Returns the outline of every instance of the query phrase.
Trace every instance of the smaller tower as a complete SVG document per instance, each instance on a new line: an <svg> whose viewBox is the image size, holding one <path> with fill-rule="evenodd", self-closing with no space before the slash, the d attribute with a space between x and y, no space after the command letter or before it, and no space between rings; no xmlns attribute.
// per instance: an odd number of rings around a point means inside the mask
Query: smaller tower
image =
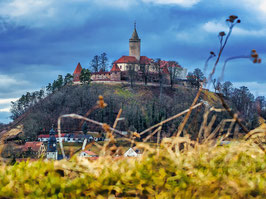
<svg viewBox="0 0 266 199"><path fill-rule="evenodd" d="M52 128L49 133L50 136L48 141L47 154L47 159L52 159L57 160L58 158L57 143L55 135L55 131L52 129L54 128Z"/></svg>
<svg viewBox="0 0 266 199"><path fill-rule="evenodd" d="M129 40L129 56L134 56L139 62L140 58L140 45L141 41L138 35L136 28L136 21L134 24L134 32L133 30L132 36Z"/></svg>
<svg viewBox="0 0 266 199"><path fill-rule="evenodd" d="M73 82L75 83L76 82L80 82L80 76L82 69L81 65L80 64L79 62L73 74Z"/></svg>

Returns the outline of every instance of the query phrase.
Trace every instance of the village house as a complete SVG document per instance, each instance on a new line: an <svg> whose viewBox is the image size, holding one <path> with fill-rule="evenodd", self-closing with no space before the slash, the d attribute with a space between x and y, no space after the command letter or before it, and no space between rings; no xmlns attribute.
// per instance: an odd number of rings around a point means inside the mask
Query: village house
<svg viewBox="0 0 266 199"><path fill-rule="evenodd" d="M59 138L58 134L55 135L56 141L57 142L61 139L62 142L69 142L71 143L78 142L80 143L84 141L84 139L87 139L89 143L90 142L94 140L95 141L100 141L105 139L98 135L97 137L96 135L94 136L87 134L87 135L75 133L68 134L64 133L62 134L60 139ZM50 135L46 134L42 134L38 136L38 141L44 142L48 142L50 137Z"/></svg>
<svg viewBox="0 0 266 199"><path fill-rule="evenodd" d="M138 153L134 150L135 149L130 148L124 153L124 157L138 157L142 155Z"/></svg>
<svg viewBox="0 0 266 199"><path fill-rule="evenodd" d="M22 148L22 154L25 156L29 156L38 158L45 154L46 150L45 146L43 142L26 142L24 146Z"/></svg>
<svg viewBox="0 0 266 199"><path fill-rule="evenodd" d="M91 74L91 81L121 81L129 79L129 73L132 71L136 72L137 76L137 81L143 80L144 73L148 73L149 75L148 81L153 82L158 82L159 78L159 70L165 77L169 84L170 78L170 69L176 68L178 72L175 78L181 80L186 80L187 70L175 62L167 61L163 61L165 60L160 61L159 66L156 65L154 61L146 56L141 56L141 40L138 35L136 28L136 24L135 24L133 33L129 41L129 56L123 56L114 62L112 67L110 71L104 71L100 70L99 72L95 72ZM81 82L79 78L82 70L82 68L79 62L73 74L73 81L75 85Z"/></svg>
<svg viewBox="0 0 266 199"><path fill-rule="evenodd" d="M48 142L50 136L47 134L42 134L38 136L38 141L44 142ZM66 141L67 141L67 134L61 134L61 138L60 138L63 142ZM57 142L59 142L59 137L56 133L55 137Z"/></svg>
<svg viewBox="0 0 266 199"><path fill-rule="evenodd" d="M95 160L99 158L98 155L91 151L87 150L86 151L82 151L79 155L79 157L83 158L87 158L91 160Z"/></svg>

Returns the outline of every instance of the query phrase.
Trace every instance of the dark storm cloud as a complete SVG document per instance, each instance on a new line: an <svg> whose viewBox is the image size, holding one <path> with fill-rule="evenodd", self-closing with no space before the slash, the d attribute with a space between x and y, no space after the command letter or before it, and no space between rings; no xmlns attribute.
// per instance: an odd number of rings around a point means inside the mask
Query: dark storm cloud
<svg viewBox="0 0 266 199"><path fill-rule="evenodd" d="M104 52L108 54L110 63L121 56L128 54L128 41L132 32L134 20L136 20L138 32L142 40L141 53L149 57L177 61L184 67L191 71L197 67L202 67L211 50L217 52L219 45L217 35L219 31L226 31L227 26L224 21L229 14L237 14L242 21L234 31L224 52L218 71L226 57L249 54L251 49L255 48L264 60L266 54L265 50L266 38L265 22L261 18L261 14L254 9L249 9L243 4L248 0L241 0L243 5L237 1L215 1L208 0L200 1L189 7L185 7L180 4L162 4L155 0L153 4L139 0L133 1L123 0L108 1L104 0L92 1L67 1L63 5L60 1L49 0L45 1L37 0L42 4L34 4L33 0L28 0L32 2L24 7L18 7L14 14L6 2L1 2L1 7L6 10L0 10L0 77L6 78L7 82L0 87L0 98L5 99L19 97L27 91L38 90L54 80L60 74L72 73L79 61L83 67L88 67L93 56ZM264 62L260 65L253 65L250 60L236 60L229 63L226 69L225 79L235 82L254 82L265 83L266 66ZM11 3L23 0L12 0Z"/></svg>

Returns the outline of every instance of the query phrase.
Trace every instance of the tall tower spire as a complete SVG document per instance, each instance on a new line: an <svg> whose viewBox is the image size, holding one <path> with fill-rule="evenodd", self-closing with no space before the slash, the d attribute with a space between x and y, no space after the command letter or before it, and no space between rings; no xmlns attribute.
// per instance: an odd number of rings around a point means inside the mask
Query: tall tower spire
<svg viewBox="0 0 266 199"><path fill-rule="evenodd" d="M134 23L134 28L131 38L129 40L129 56L133 56L136 57L137 60L140 60L140 43L141 41L138 35L136 28L136 20Z"/></svg>

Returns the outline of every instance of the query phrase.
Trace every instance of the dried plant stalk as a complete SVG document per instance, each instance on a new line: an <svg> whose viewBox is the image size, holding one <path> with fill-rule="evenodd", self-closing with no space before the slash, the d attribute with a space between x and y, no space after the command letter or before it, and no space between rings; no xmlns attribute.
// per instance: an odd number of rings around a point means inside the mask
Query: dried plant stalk
<svg viewBox="0 0 266 199"><path fill-rule="evenodd" d="M244 140L246 141L252 138L252 136L259 134L264 134L266 137L266 131L263 129L257 129L250 131L246 136L245 134Z"/></svg>
<svg viewBox="0 0 266 199"><path fill-rule="evenodd" d="M233 112L226 103L222 95L223 94L218 94L219 97L223 106L232 118L236 117L235 116L235 114ZM237 124L242 128L245 133L248 133L249 132L247 128L238 118L237 116L236 120Z"/></svg>
<svg viewBox="0 0 266 199"><path fill-rule="evenodd" d="M159 131L161 130L162 126L159 126L155 131L146 137L146 138L142 141L145 142Z"/></svg>
<svg viewBox="0 0 266 199"><path fill-rule="evenodd" d="M235 125L236 120L235 119L231 120L231 121L230 125L226 134L221 140L221 141L227 138L230 134L232 130L234 123Z"/></svg>
<svg viewBox="0 0 266 199"><path fill-rule="evenodd" d="M239 134L239 126L240 125L236 124L233 137L234 139L237 138L238 138Z"/></svg>
<svg viewBox="0 0 266 199"><path fill-rule="evenodd" d="M187 113L182 123L180 124L182 125L179 125L177 134L175 135L178 137L179 137L183 130L185 125L186 125L186 124L193 109L193 108L198 100L199 97L201 93L202 89L202 85L201 85L197 94L195 98L194 99L194 100Z"/></svg>
<svg viewBox="0 0 266 199"><path fill-rule="evenodd" d="M214 137L219 131L224 122L224 120L222 120L219 124L213 131L214 132L211 132L209 136L204 140L204 143L207 143L210 139L214 138Z"/></svg>
<svg viewBox="0 0 266 199"><path fill-rule="evenodd" d="M120 117L122 113L122 109L120 109L118 113L115 121L113 127L115 129L119 120ZM110 132L113 134L113 131Z"/></svg>
<svg viewBox="0 0 266 199"><path fill-rule="evenodd" d="M163 126L160 126L157 134L157 148L159 145L160 139L160 135L162 127Z"/></svg>
<svg viewBox="0 0 266 199"><path fill-rule="evenodd" d="M61 115L58 119L58 129L59 143L61 151L62 152L63 158L65 158L65 154L64 152L63 145L61 137L61 122L62 118L68 118L79 119L87 121L93 123L102 127L103 127L104 124L100 122L84 117L76 114L64 114L66 115ZM110 127L110 131L111 130L116 133L122 136L125 136L122 133L122 132Z"/></svg>
<svg viewBox="0 0 266 199"><path fill-rule="evenodd" d="M213 115L211 119L211 120L206 128L204 136L205 139L210 135L211 129L213 125L216 120L217 116L215 115Z"/></svg>
<svg viewBox="0 0 266 199"><path fill-rule="evenodd" d="M210 113L210 111L206 106L205 111L203 118L203 121L200 128L198 135L198 140L200 140L202 136L202 134L204 130L206 127L207 122L209 113Z"/></svg>
<svg viewBox="0 0 266 199"><path fill-rule="evenodd" d="M99 105L96 104L96 105L92 107L92 108L87 111L87 113L83 116L87 118L91 113L92 112L100 107L99 106ZM81 121L79 125L79 129L81 129L83 124L84 124L84 120L81 120Z"/></svg>
<svg viewBox="0 0 266 199"><path fill-rule="evenodd" d="M197 104L184 111L173 116L159 123L158 123L155 125L141 132L140 135L142 135L157 127L162 126L163 124L168 122L181 116L188 112L189 112L190 108L191 110L196 108L204 104L202 103L204 102L201 102Z"/></svg>

